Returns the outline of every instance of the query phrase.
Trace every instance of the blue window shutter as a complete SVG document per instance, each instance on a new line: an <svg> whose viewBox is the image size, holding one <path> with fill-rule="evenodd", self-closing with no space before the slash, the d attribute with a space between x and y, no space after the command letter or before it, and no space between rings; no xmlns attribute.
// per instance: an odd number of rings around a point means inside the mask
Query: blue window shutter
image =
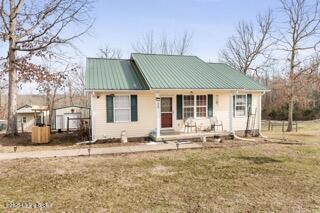
<svg viewBox="0 0 320 213"><path fill-rule="evenodd" d="M106 96L106 100L107 116L107 123L113 123L114 121L114 117L113 102L113 96L108 95Z"/></svg>
<svg viewBox="0 0 320 213"><path fill-rule="evenodd" d="M249 114L249 116L252 112L252 94L247 94L247 110Z"/></svg>
<svg viewBox="0 0 320 213"><path fill-rule="evenodd" d="M131 121L138 121L138 106L137 95L131 95Z"/></svg>
<svg viewBox="0 0 320 213"><path fill-rule="evenodd" d="M208 117L212 117L213 115L213 95L211 94L208 95L208 102L207 103L208 107L207 105L208 111Z"/></svg>
<svg viewBox="0 0 320 213"><path fill-rule="evenodd" d="M236 100L236 96L234 94L233 99L233 117L235 117L236 105L235 107L236 102L235 104Z"/></svg>
<svg viewBox="0 0 320 213"><path fill-rule="evenodd" d="M183 112L182 99L182 95L178 95L176 96L177 102L176 108L177 114L177 120L182 120L183 118Z"/></svg>

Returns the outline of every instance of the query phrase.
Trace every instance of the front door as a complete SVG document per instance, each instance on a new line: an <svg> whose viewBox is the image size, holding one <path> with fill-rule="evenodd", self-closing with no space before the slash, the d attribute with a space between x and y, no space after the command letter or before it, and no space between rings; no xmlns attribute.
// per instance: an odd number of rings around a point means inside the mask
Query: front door
<svg viewBox="0 0 320 213"><path fill-rule="evenodd" d="M162 97L161 100L161 128L172 128L172 117L173 119L172 112L172 98L170 97Z"/></svg>

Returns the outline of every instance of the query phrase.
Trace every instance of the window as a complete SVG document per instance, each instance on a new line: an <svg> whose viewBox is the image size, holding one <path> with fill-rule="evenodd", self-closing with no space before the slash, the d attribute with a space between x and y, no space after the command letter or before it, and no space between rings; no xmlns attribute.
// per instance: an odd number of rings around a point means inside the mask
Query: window
<svg viewBox="0 0 320 213"><path fill-rule="evenodd" d="M247 95L236 95L235 100L235 111L236 109L235 114L237 116L245 116L247 109L246 111L247 106L246 101L247 103L246 96Z"/></svg>
<svg viewBox="0 0 320 213"><path fill-rule="evenodd" d="M207 117L207 96L205 95L188 95L184 96L183 108L184 112L184 118L186 119L192 117L190 118L199 117Z"/></svg>
<svg viewBox="0 0 320 213"><path fill-rule="evenodd" d="M40 115L37 115L36 118L36 122L35 120L36 124L37 125L43 124L42 123L42 119Z"/></svg>
<svg viewBox="0 0 320 213"><path fill-rule="evenodd" d="M26 123L26 117L23 117L22 120L23 123Z"/></svg>
<svg viewBox="0 0 320 213"><path fill-rule="evenodd" d="M114 99L114 114L115 122L126 122L130 121L130 96L115 96Z"/></svg>
<svg viewBox="0 0 320 213"><path fill-rule="evenodd" d="M183 104L184 108L184 118L186 119L191 117L192 119L194 116L194 96L192 95L186 95L188 96L184 96L184 100Z"/></svg>
<svg viewBox="0 0 320 213"><path fill-rule="evenodd" d="M207 96L205 95L197 95L196 98L196 104L197 108L196 109L196 113L197 117L206 117L207 107Z"/></svg>

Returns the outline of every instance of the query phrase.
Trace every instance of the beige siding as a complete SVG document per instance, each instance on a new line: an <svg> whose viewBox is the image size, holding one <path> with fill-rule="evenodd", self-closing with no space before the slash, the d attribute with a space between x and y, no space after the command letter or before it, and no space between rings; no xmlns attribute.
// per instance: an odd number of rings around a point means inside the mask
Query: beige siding
<svg viewBox="0 0 320 213"><path fill-rule="evenodd" d="M155 95L150 93L138 94L138 122L106 123L106 97L107 93L101 93L99 99L96 96L91 99L92 103L93 114L94 112L93 124L94 132L96 132L96 139L119 138L123 130L126 130L128 137L139 137L148 136L150 132L156 128L156 120L155 99ZM130 94L120 94L123 95L132 95Z"/></svg>
<svg viewBox="0 0 320 213"><path fill-rule="evenodd" d="M259 115L260 109L259 105L260 99L260 94L256 93L253 93L252 96L252 113L254 113L257 108L257 113L256 117L255 124L254 128L257 129L259 128ZM247 129L246 128L247 120L247 116L243 117L235 117L234 120L234 126L235 130L239 131ZM250 126L251 128L251 125Z"/></svg>
<svg viewBox="0 0 320 213"><path fill-rule="evenodd" d="M32 128L32 125L33 127L35 122L34 115L33 113L20 113L22 114L17 114L17 121L18 127L18 131L22 131L22 126L23 124L23 128L24 132L31 132ZM25 123L21 122L23 121L23 117L26 117L26 121Z"/></svg>
<svg viewBox="0 0 320 213"><path fill-rule="evenodd" d="M93 134L96 135L96 139L119 138L122 131L126 129L128 137L140 137L147 136L152 131L156 129L156 114L155 101L156 93L147 92L149 93L137 93L138 97L138 122L114 123L106 123L106 95L109 93L99 93L99 100L96 95L92 97L91 102L93 118L92 117L93 129ZM196 91L192 91L192 94L197 95L204 95L213 94L213 104L214 115L217 116L218 120L221 120L226 131L232 131L231 126L232 126L234 130L245 130L246 127L247 117L233 117L232 109L232 96L236 93L229 91L198 90ZM173 97L173 129L177 131L183 131L184 127L184 123L183 120L176 120L176 94L187 95L191 94L191 91L185 90L175 91L159 91L158 93L160 97ZM253 109L257 108L256 124L254 128L259 128L260 99L261 93L252 93L252 103ZM129 93L125 95L136 94L134 93ZM230 125L230 121L232 121L232 125ZM124 93L120 94L124 96Z"/></svg>

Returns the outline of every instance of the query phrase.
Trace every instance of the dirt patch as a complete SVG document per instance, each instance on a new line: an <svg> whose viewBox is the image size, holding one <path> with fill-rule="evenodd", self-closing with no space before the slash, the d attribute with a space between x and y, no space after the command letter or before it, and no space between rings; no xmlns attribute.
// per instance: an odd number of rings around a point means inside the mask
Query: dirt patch
<svg viewBox="0 0 320 213"><path fill-rule="evenodd" d="M77 144L81 141L78 134L74 132L69 133L57 133L51 134L51 141L47 144L32 144L31 139L31 133L22 133L17 136L13 137L7 137L4 135L0 135L0 153L9 152L17 152L34 151L55 150L71 149L84 148L101 148L108 147L129 146L140 145L144 143L138 142L133 142L125 143L121 143L118 141L99 141L94 144Z"/></svg>

